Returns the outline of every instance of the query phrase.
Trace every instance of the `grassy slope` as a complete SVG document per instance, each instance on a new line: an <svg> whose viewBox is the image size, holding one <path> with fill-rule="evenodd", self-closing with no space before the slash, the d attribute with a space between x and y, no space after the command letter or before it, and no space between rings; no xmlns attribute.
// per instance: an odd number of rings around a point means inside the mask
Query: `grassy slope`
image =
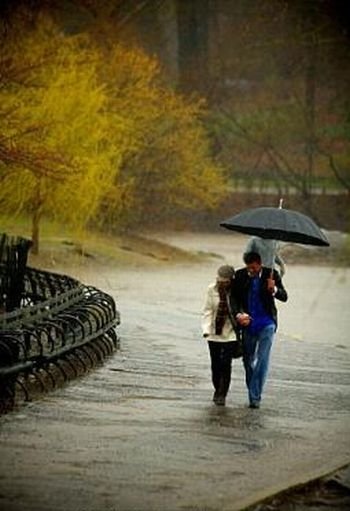
<svg viewBox="0 0 350 511"><path fill-rule="evenodd" d="M95 265L153 265L163 261L168 264L180 262L200 262L204 256L198 253L188 252L180 249L140 235L109 235L96 232L74 232L61 225L46 221L41 225L40 248L39 256L29 253L29 265L40 268L52 269L58 266ZM0 232L5 232L10 235L16 235L30 238L30 222L24 218L12 218L0 216Z"/></svg>

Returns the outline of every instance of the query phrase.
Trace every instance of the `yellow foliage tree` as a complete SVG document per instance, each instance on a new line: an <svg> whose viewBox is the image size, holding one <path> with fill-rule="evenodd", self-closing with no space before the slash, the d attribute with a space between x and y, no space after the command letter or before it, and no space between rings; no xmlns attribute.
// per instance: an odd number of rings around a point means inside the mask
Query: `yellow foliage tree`
<svg viewBox="0 0 350 511"><path fill-rule="evenodd" d="M107 45L99 45L87 34L67 36L44 14L22 30L9 31L0 49L0 202L4 212L26 212L32 215L34 251L38 249L40 219L44 216L54 217L67 224L83 226L96 218L97 211L101 222L132 226L142 217L152 218L161 213L168 213L175 208L182 210L215 205L224 192L223 172L210 159L208 139L203 126L202 118L205 114L205 104L199 99L185 99L162 83L158 61L140 50L115 44L112 37Z"/></svg>
<svg viewBox="0 0 350 511"><path fill-rule="evenodd" d="M141 218L154 222L163 214L167 214L174 209L183 210L215 206L226 191L222 169L214 163L210 155L208 138L202 120L206 113L204 102L197 98L186 99L162 83L159 65L156 59L147 55L138 48L127 49L120 45L114 45L100 70L101 75L108 88L109 106L116 125L122 124L125 129L122 133L123 137L127 136L127 142L114 192L110 189L104 205L104 221L108 216L112 221L133 227ZM123 189L122 195L114 193Z"/></svg>
<svg viewBox="0 0 350 511"><path fill-rule="evenodd" d="M85 36L66 37L48 18L38 20L34 28L25 30L20 34L8 34L1 49L0 64L1 71L0 104L0 117L2 121L0 131L0 199L4 212L26 211L32 214L33 251L38 251L40 218L44 215L58 218L63 222L80 226L86 224L96 211L101 197L113 182L118 171L121 156L110 135L108 116L104 112L107 99L105 91L97 79L95 70L98 53L91 46Z"/></svg>

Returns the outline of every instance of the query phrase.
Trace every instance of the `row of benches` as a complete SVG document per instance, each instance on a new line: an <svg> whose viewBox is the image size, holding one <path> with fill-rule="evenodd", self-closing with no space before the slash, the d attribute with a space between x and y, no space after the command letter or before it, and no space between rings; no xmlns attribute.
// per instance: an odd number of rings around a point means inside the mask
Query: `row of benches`
<svg viewBox="0 0 350 511"><path fill-rule="evenodd" d="M39 375L43 370L50 374L50 380L54 378L54 367L64 373L63 361L69 361L72 365L72 355L78 357L80 362L85 359L93 362L92 352L99 361L114 350L118 344L116 328L120 321L120 316L113 298L106 293L94 287L85 285L69 276L35 269L27 266L23 269L20 282L16 274L17 305L13 308L13 299L8 300L8 292L14 289L8 277L9 269L6 261L0 263L0 288L2 303L2 310L0 310L0 410L11 408L16 400L16 392L19 384L28 399L29 375L37 377L43 385Z"/></svg>

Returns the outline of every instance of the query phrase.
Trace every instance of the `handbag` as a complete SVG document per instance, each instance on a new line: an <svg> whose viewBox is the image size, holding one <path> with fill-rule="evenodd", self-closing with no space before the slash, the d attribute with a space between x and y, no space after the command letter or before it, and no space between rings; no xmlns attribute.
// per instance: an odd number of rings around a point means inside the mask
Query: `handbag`
<svg viewBox="0 0 350 511"><path fill-rule="evenodd" d="M240 335L239 336L237 331L237 340L235 341L233 341L232 358L235 359L241 358L243 355L243 341Z"/></svg>

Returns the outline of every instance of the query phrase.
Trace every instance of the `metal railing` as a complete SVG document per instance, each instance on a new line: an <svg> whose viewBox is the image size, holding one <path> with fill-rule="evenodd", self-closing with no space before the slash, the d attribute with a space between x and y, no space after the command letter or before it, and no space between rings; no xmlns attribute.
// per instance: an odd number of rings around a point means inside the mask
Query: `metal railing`
<svg viewBox="0 0 350 511"><path fill-rule="evenodd" d="M70 277L27 267L24 271L21 286L17 287L19 294L17 298L18 308L0 314L0 409L7 409L15 404L17 389L21 389L25 399L29 399L31 382L37 381L43 391L46 387L45 380L54 387L59 374L67 381L70 371L77 375L77 365L86 369L101 361L117 347L118 339L115 328L121 321L113 297L94 287L85 285ZM9 265L0 262L0 281L5 283Z"/></svg>

